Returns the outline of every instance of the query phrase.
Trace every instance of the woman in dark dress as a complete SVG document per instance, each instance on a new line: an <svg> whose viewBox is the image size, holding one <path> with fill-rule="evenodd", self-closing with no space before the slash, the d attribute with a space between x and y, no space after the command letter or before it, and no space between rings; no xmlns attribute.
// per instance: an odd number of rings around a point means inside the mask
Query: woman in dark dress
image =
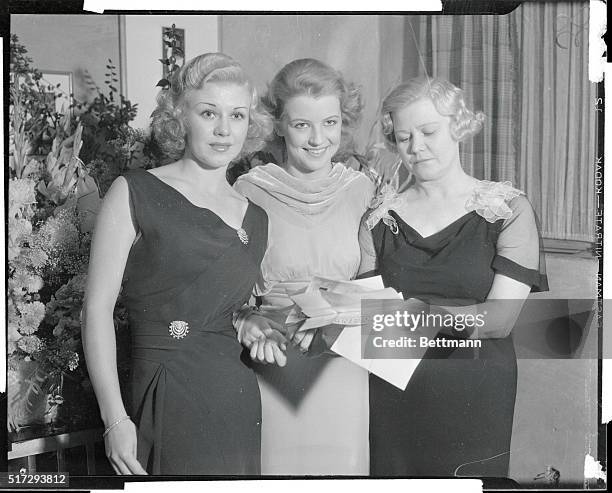
<svg viewBox="0 0 612 493"><path fill-rule="evenodd" d="M227 165L240 154L257 149L271 128L269 116L257 109L257 94L239 64L224 54L204 54L191 60L173 76L170 90L160 92L157 108L153 114L152 129L161 147L177 161L151 171L132 171L114 181L99 213L92 247L84 315L83 339L88 368L105 426L105 446L111 463L118 474L258 474L260 470L260 399L256 377L240 360L241 349L232 325L232 314L249 299L267 243L267 217L264 211L234 191L226 180ZM117 378L113 308L123 280L132 337L132 368L129 393L131 401L124 407Z"/></svg>
<svg viewBox="0 0 612 493"><path fill-rule="evenodd" d="M370 454L371 474L375 476L451 476L506 477L508 472L517 372L511 329L529 292L548 289L535 215L526 197L507 182L499 183L478 180L463 172L459 155L459 142L480 131L485 116L467 109L460 89L442 79L413 79L395 88L383 102L382 113L383 130L390 149L397 151L412 175L410 186L399 195L388 187L378 196L377 205L362 228L362 272L378 271L386 284L403 293L405 299L417 298L430 310L452 313L486 313L484 326L473 331L454 329L436 337L481 339L481 348L429 348L403 392L375 376L370 374Z"/></svg>

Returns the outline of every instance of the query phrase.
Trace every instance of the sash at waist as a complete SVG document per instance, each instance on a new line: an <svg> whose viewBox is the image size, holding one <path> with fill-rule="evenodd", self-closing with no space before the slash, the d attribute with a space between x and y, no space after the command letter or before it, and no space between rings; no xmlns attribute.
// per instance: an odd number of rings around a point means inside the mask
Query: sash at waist
<svg viewBox="0 0 612 493"><path fill-rule="evenodd" d="M188 321L172 321L168 323L153 320L137 319L130 318L129 322L132 335L132 357L159 360L170 356L170 352L180 351L180 352L206 349L206 347L211 345L211 338L215 339L214 346L227 344L233 346L240 345L236 339L236 334L230 320L218 321L204 325L197 325Z"/></svg>
<svg viewBox="0 0 612 493"><path fill-rule="evenodd" d="M283 282L278 282L271 287L266 293L261 295L262 306L269 309L291 307L293 303L289 296L304 289L308 286L309 281L285 281Z"/></svg>
<svg viewBox="0 0 612 493"><path fill-rule="evenodd" d="M204 322L194 318L186 318L174 320L169 320L149 319L142 317L129 316L129 324L132 334L141 335L165 335L180 339L188 334L203 333L216 333L230 331L234 331L231 316L224 317L219 319Z"/></svg>

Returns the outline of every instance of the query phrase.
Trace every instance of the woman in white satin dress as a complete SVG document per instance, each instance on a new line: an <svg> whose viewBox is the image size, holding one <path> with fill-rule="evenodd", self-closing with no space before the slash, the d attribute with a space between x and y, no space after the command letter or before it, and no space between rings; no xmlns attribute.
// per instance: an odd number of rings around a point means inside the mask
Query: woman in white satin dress
<svg viewBox="0 0 612 493"><path fill-rule="evenodd" d="M273 78L265 101L276 122L275 129L283 150L281 165L271 164L256 167L236 181L236 189L267 212L269 219L268 248L262 263L262 273L254 291L262 303L261 312L282 325L292 304L289 294L307 285L315 275L342 281L355 278L360 264L359 225L372 197L374 186L367 176L334 160L352 143L351 134L358 122L363 107L358 89L345 81L340 73L316 59L301 59L289 63ZM317 333L299 332L287 348L285 366L255 364L262 397L262 475L369 475L368 420L368 376L367 371L325 349L323 330ZM241 335L242 342L258 354L248 333Z"/></svg>

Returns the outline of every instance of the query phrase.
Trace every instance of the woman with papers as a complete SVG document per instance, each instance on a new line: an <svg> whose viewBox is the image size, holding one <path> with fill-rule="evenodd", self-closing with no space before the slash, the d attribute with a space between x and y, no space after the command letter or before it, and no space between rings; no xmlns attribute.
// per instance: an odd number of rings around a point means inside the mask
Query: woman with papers
<svg viewBox="0 0 612 493"><path fill-rule="evenodd" d="M462 169L458 143L477 133L483 125L484 114L471 112L465 105L462 91L445 80L422 77L397 86L385 99L382 108L382 123L388 147L397 151L413 177L410 186L400 195L387 185L375 202L379 205L371 212L361 236L363 252L361 272L377 270L386 284L401 292L405 299L416 298L426 302L412 304L415 310L460 315L466 314L485 316L483 326L474 330L446 330L434 337L480 339L482 343L479 349L454 349L441 345L428 349L403 392L372 374L370 380L370 431L371 471L372 475L455 476L507 476L516 386L516 359L510 331L529 292L548 289L535 215L527 198L507 182L500 183L477 180Z"/></svg>
<svg viewBox="0 0 612 493"><path fill-rule="evenodd" d="M268 248L262 263L262 273L254 291L262 303L260 314L239 314L236 324L241 342L251 349L252 359L286 366L256 364L262 399L262 474L289 475L368 475L368 377L366 371L347 360L327 353L313 359L306 354L314 335L314 330L294 332L285 324L293 302L290 296L304 289L316 275L342 281L356 277L360 262L358 232L361 219L371 201L374 186L366 176L337 161L351 145L351 135L360 118L362 106L359 90L344 80L340 73L318 60L300 59L287 64L272 80L265 101L276 122L275 129L282 152L281 165L271 164L256 167L236 181L236 189L267 212L269 219ZM259 329L274 330L284 331L296 346L287 348L286 363L277 343L258 339Z"/></svg>

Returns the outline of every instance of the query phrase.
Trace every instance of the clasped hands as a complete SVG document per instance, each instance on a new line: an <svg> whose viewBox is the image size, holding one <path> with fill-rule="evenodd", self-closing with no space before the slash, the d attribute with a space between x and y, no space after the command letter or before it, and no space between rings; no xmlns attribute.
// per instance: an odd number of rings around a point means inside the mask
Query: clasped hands
<svg viewBox="0 0 612 493"><path fill-rule="evenodd" d="M314 336L315 330L299 331L295 330L286 332L282 325L262 315L256 313L252 313L242 322L240 342L250 351L250 356L253 361L265 364L276 364L281 367L285 366L287 362L287 358L285 354L288 342L295 345L303 352L307 351L311 344Z"/></svg>

